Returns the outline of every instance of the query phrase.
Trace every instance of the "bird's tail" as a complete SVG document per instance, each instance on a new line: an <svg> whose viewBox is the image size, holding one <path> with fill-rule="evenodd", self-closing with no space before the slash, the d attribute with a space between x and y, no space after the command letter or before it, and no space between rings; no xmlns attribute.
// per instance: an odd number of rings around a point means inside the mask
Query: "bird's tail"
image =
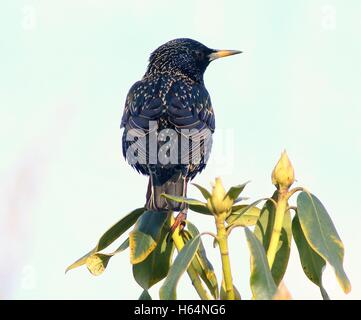
<svg viewBox="0 0 361 320"><path fill-rule="evenodd" d="M182 211L187 208L184 203L180 203L166 199L167 198L160 196L163 194L167 194L179 197L186 197L187 185L187 179L180 174L176 174L168 180L164 182L158 182L154 176L150 175L147 196L147 210L164 211L162 210Z"/></svg>

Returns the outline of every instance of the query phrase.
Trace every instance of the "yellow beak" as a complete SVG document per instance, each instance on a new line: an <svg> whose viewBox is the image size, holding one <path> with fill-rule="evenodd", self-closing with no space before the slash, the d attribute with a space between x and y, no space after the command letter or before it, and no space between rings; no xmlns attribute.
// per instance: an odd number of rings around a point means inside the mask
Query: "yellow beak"
<svg viewBox="0 0 361 320"><path fill-rule="evenodd" d="M212 61L216 59L233 55L242 53L242 51L234 50L218 50L208 55L209 59L209 61Z"/></svg>

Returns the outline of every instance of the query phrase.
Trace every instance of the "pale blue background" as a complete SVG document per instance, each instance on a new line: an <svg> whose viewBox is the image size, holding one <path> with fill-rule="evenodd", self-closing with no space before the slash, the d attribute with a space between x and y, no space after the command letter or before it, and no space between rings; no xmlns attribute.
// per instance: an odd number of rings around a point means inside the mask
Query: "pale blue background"
<svg viewBox="0 0 361 320"><path fill-rule="evenodd" d="M273 191L270 174L282 150L286 148L295 168L298 182L318 195L328 209L346 246L345 267L354 289L347 297L342 293L330 268L326 270L324 281L331 298L361 298L360 253L361 243L359 193L361 150L361 95L360 91L361 75L360 58L361 2L357 0L251 1L102 1L98 0L56 1L2 1L0 13L1 65L0 90L0 298L31 299L73 298L110 299L137 298L142 291L132 279L128 251L112 259L104 275L94 278L83 268L64 275L65 267L94 246L97 239L108 227L133 208L143 204L147 180L130 169L121 157L119 124L125 98L129 87L144 74L149 53L165 41L179 37L194 38L211 47L243 50L244 54L213 62L206 73L205 80L212 99L217 118L216 144L209 167L195 182L207 185L217 176L221 176L227 186L253 180L244 193L255 199L270 195ZM250 298L248 249L240 230L231 237L231 255L236 284L244 298ZM318 289L304 277L294 245L293 252L285 281L294 298L320 299ZM203 230L213 231L213 219L191 213L189 218ZM180 298L197 298L188 278L183 277L178 292ZM220 270L218 253L207 239L210 257L219 275ZM159 285L150 292L157 299ZM191 186L190 196L200 196Z"/></svg>

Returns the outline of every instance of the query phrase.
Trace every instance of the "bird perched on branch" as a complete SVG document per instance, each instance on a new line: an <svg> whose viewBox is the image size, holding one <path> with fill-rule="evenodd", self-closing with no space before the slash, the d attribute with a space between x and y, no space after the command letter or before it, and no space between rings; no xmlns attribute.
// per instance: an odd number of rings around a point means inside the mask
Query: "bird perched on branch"
<svg viewBox="0 0 361 320"><path fill-rule="evenodd" d="M171 210L180 212L177 217L173 229L186 218L186 206L160 197L163 193L175 196L186 197L187 183L205 168L212 144L212 135L215 129L215 118L209 94L204 84L203 75L210 62L216 59L240 53L242 51L230 50L214 50L192 39L181 38L170 41L162 45L151 54L146 72L142 79L131 87L127 96L124 111L121 122L121 126L124 130L122 141L123 154L127 160L139 173L149 176L149 181L146 204L147 209L156 211Z"/></svg>

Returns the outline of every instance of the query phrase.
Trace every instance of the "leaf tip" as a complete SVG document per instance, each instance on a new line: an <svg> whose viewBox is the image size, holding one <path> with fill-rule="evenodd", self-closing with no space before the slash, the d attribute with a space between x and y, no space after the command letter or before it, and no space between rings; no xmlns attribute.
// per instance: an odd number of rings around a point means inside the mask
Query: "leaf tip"
<svg viewBox="0 0 361 320"><path fill-rule="evenodd" d="M350 281L347 278L347 280L342 282L341 285L343 290L345 294L349 294L351 292L352 288Z"/></svg>

